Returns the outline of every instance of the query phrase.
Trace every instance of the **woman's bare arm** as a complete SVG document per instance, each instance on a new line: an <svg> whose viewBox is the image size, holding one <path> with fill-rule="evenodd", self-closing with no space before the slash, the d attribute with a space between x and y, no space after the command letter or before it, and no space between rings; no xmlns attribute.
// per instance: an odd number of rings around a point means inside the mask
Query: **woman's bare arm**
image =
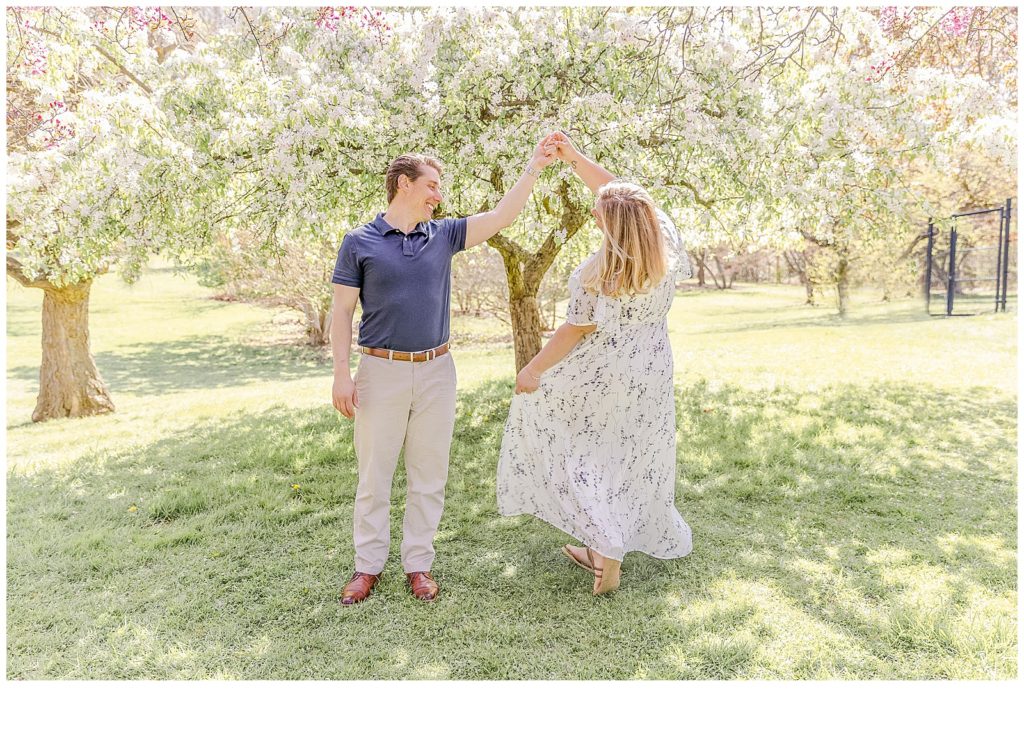
<svg viewBox="0 0 1024 738"><path fill-rule="evenodd" d="M605 184L615 179L616 176L594 161L579 152L570 139L562 131L551 134L551 139L557 145L556 153L557 157L568 164L594 194Z"/></svg>
<svg viewBox="0 0 1024 738"><path fill-rule="evenodd" d="M523 392L529 393L535 391L539 386L539 379L541 374L557 364L566 357L584 336L596 330L596 325L577 325L566 322L557 329L552 337L536 356L518 374L516 384L516 394Z"/></svg>

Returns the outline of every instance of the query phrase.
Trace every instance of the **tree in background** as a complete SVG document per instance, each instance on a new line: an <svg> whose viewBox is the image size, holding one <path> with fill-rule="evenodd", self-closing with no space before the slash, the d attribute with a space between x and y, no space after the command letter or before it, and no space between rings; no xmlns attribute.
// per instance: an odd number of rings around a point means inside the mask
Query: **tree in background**
<svg viewBox="0 0 1024 738"><path fill-rule="evenodd" d="M277 54L280 39L293 25L314 30L314 9L256 19L248 10L131 8L20 8L7 11L8 51L8 273L25 286L43 289L43 353L35 421L110 412L115 408L93 359L89 345L88 298L93 279L109 270L132 282L150 256L159 251L183 265L202 268L215 244L235 229L245 229L253 263L285 257L287 250L338 241L346 208L357 208L364 179L338 177L337 172L354 168L346 154L364 147L366 116L359 117L353 92L343 99L315 95L307 72L295 69L294 52ZM314 143L309 122L317 113L326 122ZM322 327L328 320L322 313L315 316Z"/></svg>
<svg viewBox="0 0 1024 738"><path fill-rule="evenodd" d="M773 16L763 24L776 34L749 32L755 43L746 57L730 45L737 24L757 22L750 9L568 9L480 10L455 15L438 10L406 19L412 29L409 53L420 71L402 70L381 87L402 92L393 98L389 117L411 123L408 100L421 99L430 115L427 130L411 126L419 137L408 144L432 147L452 168L454 210L466 215L494 203L519 173L524 154L538 135L554 127L568 132L580 147L618 175L644 184L677 218L684 213L705 228L726 219L736 224L765 191L761 172L776 130L765 113L757 74L785 66L788 60L773 56L789 41L804 37L792 14ZM545 172L535 190L534 203L514 225L488 241L502 256L505 266L517 366L523 366L540 348L542 323L537 295L544 278L564 247L582 232L590 232L590 196L566 169Z"/></svg>
<svg viewBox="0 0 1024 738"><path fill-rule="evenodd" d="M867 76L872 58L888 58L892 44L880 33L876 16L855 10L725 8L658 10L577 9L393 11L368 17L354 10L322 8L316 12L267 9L248 19L249 33L231 38L235 51L218 62L217 75L236 74L238 85L262 72L276 102L251 108L258 95L246 96L217 145L241 144L251 179L230 177L239 193L239 216L251 220L253 213L266 225L251 230L268 234L345 219L359 223L383 208L380 183L384 163L405 150L427 151L447 162L448 210L466 216L494 204L518 174L523 154L546 129L560 128L615 172L648 185L699 247L711 239L752 250L790 241L781 234L800 226L822 244L830 243L828 232L815 232L840 172L847 169L852 182L840 211L859 217L841 248L820 246L819 273L831 253L832 274L848 274L871 236L862 224L873 219L879 232L890 227L879 215L859 215L891 199L889 171L898 174L911 157L899 157L883 172L867 166L879 196L870 202L857 199L857 167L872 157L884 165L900 147L871 126L887 122L899 137L915 106L930 106L950 89L935 90L932 96L896 99L899 121L886 119L895 85L870 85L843 71L852 65ZM520 366L539 349L543 324L537 295L555 259L580 230L590 233L588 195L566 171L543 174L530 207L515 225L490 240L505 266L509 313ZM835 135L843 115L869 135L858 142ZM249 44L248 72L224 72ZM845 101L821 92L829 83L846 79ZM811 181L795 191L789 183L807 174ZM849 279L835 280L847 295Z"/></svg>
<svg viewBox="0 0 1024 738"><path fill-rule="evenodd" d="M90 354L88 308L92 280L115 267L125 279L133 279L150 253L183 235L179 206L189 182L182 174L186 153L171 133L155 87L161 58L190 27L154 8L83 9L11 8L6 13L8 82L7 273L24 286L43 290L40 392L32 420L84 416L113 411L113 402Z"/></svg>
<svg viewBox="0 0 1024 738"><path fill-rule="evenodd" d="M784 153L773 160L774 180L779 186L778 212L784 227L792 227L814 246L817 269L825 268L836 291L838 314L847 314L851 279L855 269L882 275L900 268L901 245L909 241L928 217L939 217L938 207L908 175L916 168L932 169L946 160L951 149L969 145L983 132L1002 131L997 137L1005 147L1012 145L1012 132L1006 124L1009 100L979 76L931 67L900 68L898 74L892 59L904 57L915 42L913 36L888 37L874 15L860 13L848 30L849 43L841 52L842 64L820 63L803 68L791 67L780 79L784 99L801 101L779 112L793 126ZM932 28L941 27L942 9L931 14Z"/></svg>
<svg viewBox="0 0 1024 738"><path fill-rule="evenodd" d="M336 253L335 240L298 239L278 238L272 251L255 247L253 236L243 228L233 228L225 234L216 237L214 243L194 267L203 286L219 288L228 298L256 302L265 305L289 308L301 314L307 345L322 346L329 341L333 295L331 281Z"/></svg>

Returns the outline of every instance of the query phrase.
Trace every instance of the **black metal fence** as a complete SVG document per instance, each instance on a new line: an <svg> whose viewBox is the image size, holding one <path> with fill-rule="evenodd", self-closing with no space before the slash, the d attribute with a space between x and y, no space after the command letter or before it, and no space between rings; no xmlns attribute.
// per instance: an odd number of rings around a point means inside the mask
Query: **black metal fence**
<svg viewBox="0 0 1024 738"><path fill-rule="evenodd" d="M1012 215L1012 198L1008 198L1003 206L956 214L949 232L940 233L934 223L929 223L925 275L925 298L928 314L952 316L1006 311L1008 303L1016 309L1017 291L1017 258L1016 237Z"/></svg>

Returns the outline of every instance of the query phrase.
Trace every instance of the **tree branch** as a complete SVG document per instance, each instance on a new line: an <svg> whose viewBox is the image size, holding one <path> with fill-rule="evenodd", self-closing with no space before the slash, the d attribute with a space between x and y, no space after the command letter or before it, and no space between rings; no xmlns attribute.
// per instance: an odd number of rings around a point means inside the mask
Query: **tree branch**
<svg viewBox="0 0 1024 738"><path fill-rule="evenodd" d="M821 248L828 249L833 248L834 244L830 241L816 237L810 232L803 228L798 229L803 238Z"/></svg>
<svg viewBox="0 0 1024 738"><path fill-rule="evenodd" d="M545 239L539 250L528 259L524 266L524 279L530 285L539 285L545 274L561 250L562 246L571 239L582 226L586 220L586 212L573 201L569 194L569 185L567 180L562 180L558 186L557 193L562 205L562 214L557 228L552 230ZM566 236L561 240L556 238L557 230L564 230Z"/></svg>
<svg viewBox="0 0 1024 738"><path fill-rule="evenodd" d="M267 73L267 68L264 60L261 42L244 8L238 7L249 28L251 34L256 44L262 68L265 74Z"/></svg>
<svg viewBox="0 0 1024 738"><path fill-rule="evenodd" d="M514 241L504 236L499 232L490 237L486 243L497 251L506 259L511 257L518 261L523 261L526 252Z"/></svg>
<svg viewBox="0 0 1024 738"><path fill-rule="evenodd" d="M695 202L706 209L711 210L717 200L703 197L691 183L685 180L679 178L674 180L664 183L671 186L680 186L690 191L694 198Z"/></svg>
<svg viewBox="0 0 1024 738"><path fill-rule="evenodd" d="M23 286L27 288L54 289L55 287L52 283L47 280L33 280L27 276L22 265L18 259L11 254L7 254L6 260L7 270L7 274L15 279ZM8 234L8 244L10 244L10 236Z"/></svg>
<svg viewBox="0 0 1024 738"><path fill-rule="evenodd" d="M99 52L103 56L113 64L133 82L148 94L153 95L153 90L104 49L96 43L92 44Z"/></svg>

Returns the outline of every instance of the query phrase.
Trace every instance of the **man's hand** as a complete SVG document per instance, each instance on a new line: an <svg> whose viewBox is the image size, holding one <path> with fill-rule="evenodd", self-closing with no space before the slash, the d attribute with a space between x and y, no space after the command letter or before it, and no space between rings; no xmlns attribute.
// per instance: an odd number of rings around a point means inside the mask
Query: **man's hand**
<svg viewBox="0 0 1024 738"><path fill-rule="evenodd" d="M531 393L537 390L540 382L539 377L530 372L529 367L524 367L518 374L516 379L515 394L527 393Z"/></svg>
<svg viewBox="0 0 1024 738"><path fill-rule="evenodd" d="M334 407L338 410L346 417L350 419L354 419L356 409L358 409L358 394L353 379L342 377L335 379L332 392L332 399Z"/></svg>
<svg viewBox="0 0 1024 738"><path fill-rule="evenodd" d="M544 137L537 145L530 160L530 166L535 169L542 169L550 164L555 160L556 146L554 139L552 138L557 132Z"/></svg>

